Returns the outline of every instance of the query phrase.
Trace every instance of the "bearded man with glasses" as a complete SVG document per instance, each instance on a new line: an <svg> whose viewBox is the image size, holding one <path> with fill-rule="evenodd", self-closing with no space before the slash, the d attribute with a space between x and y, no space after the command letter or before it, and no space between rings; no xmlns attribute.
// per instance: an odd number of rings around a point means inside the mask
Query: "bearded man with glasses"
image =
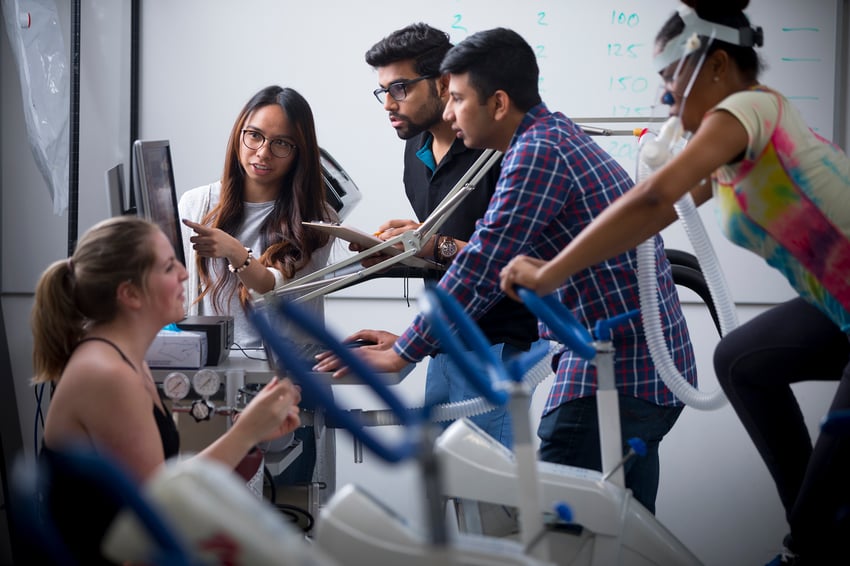
<svg viewBox="0 0 850 566"><path fill-rule="evenodd" d="M438 205L482 154L481 150L467 148L443 118L448 96L448 80L438 72L442 58L452 46L448 34L423 23L414 23L392 33L371 47L365 55L366 62L376 70L379 87L372 92L388 114L390 124L405 143L403 180L406 194L418 219L391 219L378 227L379 238L387 239L417 227ZM500 167L496 164L442 225L441 232L424 245L420 254L445 265L450 264L472 235L477 220L483 217L499 177ZM538 339L536 319L522 304L505 298L494 305L478 322L499 356L506 358L526 349ZM429 362L426 379L425 403L429 405L461 401L478 396L448 356L438 352ZM506 447L512 447L512 431L510 416L503 406L470 419ZM362 330L358 335L378 343L394 342L396 336L384 331ZM425 284L435 284L443 272L436 270L426 275Z"/></svg>

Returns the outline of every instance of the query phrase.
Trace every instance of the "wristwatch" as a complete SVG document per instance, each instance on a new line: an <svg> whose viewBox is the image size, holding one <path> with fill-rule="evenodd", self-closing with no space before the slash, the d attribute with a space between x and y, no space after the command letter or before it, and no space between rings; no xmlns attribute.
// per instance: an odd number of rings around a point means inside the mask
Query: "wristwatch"
<svg viewBox="0 0 850 566"><path fill-rule="evenodd" d="M458 247L455 239L449 236L442 235L438 237L437 245L438 253L441 263L449 263L458 252Z"/></svg>

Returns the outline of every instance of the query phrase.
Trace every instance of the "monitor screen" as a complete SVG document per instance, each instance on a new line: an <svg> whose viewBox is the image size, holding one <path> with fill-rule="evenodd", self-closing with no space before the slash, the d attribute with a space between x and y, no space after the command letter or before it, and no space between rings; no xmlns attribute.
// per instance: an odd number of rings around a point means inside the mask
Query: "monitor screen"
<svg viewBox="0 0 850 566"><path fill-rule="evenodd" d="M136 140L134 144L134 156L138 180L136 190L137 214L151 220L159 225L174 247L175 257L185 265L180 223L169 140Z"/></svg>

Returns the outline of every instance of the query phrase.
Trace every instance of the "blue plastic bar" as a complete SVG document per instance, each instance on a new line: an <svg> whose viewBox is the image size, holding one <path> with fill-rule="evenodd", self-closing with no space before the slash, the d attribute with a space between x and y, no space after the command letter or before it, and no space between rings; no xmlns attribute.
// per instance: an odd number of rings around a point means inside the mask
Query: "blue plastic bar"
<svg viewBox="0 0 850 566"><path fill-rule="evenodd" d="M490 344L480 329L459 306L456 300L438 287L434 287L426 290L423 296L422 312L429 324L431 329L437 337L443 350L448 354L479 393L491 403L497 406L505 405L510 397L505 389L497 389L496 384L510 380L501 361L490 348ZM480 359L486 370L486 375L482 375L470 362L469 349ZM453 332L448 317L454 321L458 329L457 333ZM461 347L461 342L468 346L466 353Z"/></svg>
<svg viewBox="0 0 850 566"><path fill-rule="evenodd" d="M312 371L290 348L291 343L283 339L275 329L268 312L272 305L249 310L249 318L277 358L307 394L326 410L328 420L346 429L380 458L390 463L401 462L418 454L420 445L420 430L425 420L423 412L409 409L370 368L349 347L338 340L301 307L289 301L281 299L275 303L280 314L326 346L356 375L384 401L403 427L405 434L397 444L386 443L366 429L353 413L338 406L330 393L312 378Z"/></svg>
<svg viewBox="0 0 850 566"><path fill-rule="evenodd" d="M512 358L505 363L490 349L490 344L478 325L463 311L456 299L437 286L425 290L423 298L423 314L440 341L442 347L480 394L493 404L500 405L508 402L508 393L503 389L494 388L496 383L510 379L516 382L521 382L528 370L549 353L549 345L544 342L535 343L528 351ZM486 369L490 379L486 379L469 361L471 355L475 355ZM462 351L455 342L461 341L468 347L468 351ZM457 332L452 332L450 319L457 325Z"/></svg>
<svg viewBox="0 0 850 566"><path fill-rule="evenodd" d="M841 409L828 413L821 423L821 430L825 433L835 435L850 435L850 409Z"/></svg>
<svg viewBox="0 0 850 566"><path fill-rule="evenodd" d="M613 329L630 320L636 318L640 315L640 309L634 309L634 310L606 319L598 320L594 328L594 334L597 340L606 341L611 340L613 332Z"/></svg>
<svg viewBox="0 0 850 566"><path fill-rule="evenodd" d="M596 350L593 344L593 339L588 330L581 325L570 311L560 302L555 294L550 294L542 298L527 288L516 286L517 293L527 307L543 322L549 327L564 345L581 357L587 360L593 360L596 356Z"/></svg>

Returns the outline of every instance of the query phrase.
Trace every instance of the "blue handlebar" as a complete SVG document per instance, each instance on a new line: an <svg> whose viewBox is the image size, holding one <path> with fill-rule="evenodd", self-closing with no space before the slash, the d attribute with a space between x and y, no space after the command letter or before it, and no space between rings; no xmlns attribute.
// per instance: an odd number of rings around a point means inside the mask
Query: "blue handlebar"
<svg viewBox="0 0 850 566"><path fill-rule="evenodd" d="M838 436L843 435L850 435L850 409L840 409L828 413L821 422L821 428L822 432Z"/></svg>
<svg viewBox="0 0 850 566"><path fill-rule="evenodd" d="M634 310L606 319L602 319L597 321L594 328L594 334L597 340L610 340L614 328L632 319L637 318L640 314L640 309L634 309Z"/></svg>
<svg viewBox="0 0 850 566"><path fill-rule="evenodd" d="M557 298L554 294L541 297L534 292L526 288L517 286L516 290L518 295L526 306L543 322L549 327L564 345L581 357L589 361L596 357L596 350L593 344L593 339L587 329L581 325L575 317Z"/></svg>
<svg viewBox="0 0 850 566"><path fill-rule="evenodd" d="M345 344L338 340L301 307L289 301L279 300L276 304L280 314L315 338L342 360L344 364L379 396L384 401L403 427L406 435L395 445L387 443L370 433L352 413L338 406L332 395L311 376L311 370L290 348L291 343L285 340L275 329L270 318L270 306L249 309L249 318L274 354L296 379L306 394L316 400L326 411L329 419L345 428L375 454L387 462L395 463L417 455L419 448L418 430L425 421L424 414L407 408L404 404L375 373Z"/></svg>
<svg viewBox="0 0 850 566"><path fill-rule="evenodd" d="M423 296L422 312L439 341L441 346L452 359L481 395L491 403L498 406L506 404L508 400L508 392L503 389L497 389L496 384L507 382L509 378L501 361L490 348L490 344L480 329L459 306L456 300L443 290L436 286L427 289ZM472 364L460 346L459 342L467 345L479 358L483 364L487 375L483 375ZM446 315L446 310L451 319L457 324L458 332L454 333L450 327L450 323Z"/></svg>
<svg viewBox="0 0 850 566"><path fill-rule="evenodd" d="M488 340L480 329L463 310L455 299L439 286L426 289L423 299L422 311L432 330L438 337L442 347L480 394L491 403L498 406L506 404L510 393L504 388L499 388L497 384L509 381L521 382L528 370L549 353L549 346L544 342L535 343L528 351L514 357L505 363L494 353ZM470 361L470 354L476 356L485 369L487 376L483 375ZM449 320L453 320L457 325L457 332L453 332ZM458 343L466 344L470 351L463 351Z"/></svg>

